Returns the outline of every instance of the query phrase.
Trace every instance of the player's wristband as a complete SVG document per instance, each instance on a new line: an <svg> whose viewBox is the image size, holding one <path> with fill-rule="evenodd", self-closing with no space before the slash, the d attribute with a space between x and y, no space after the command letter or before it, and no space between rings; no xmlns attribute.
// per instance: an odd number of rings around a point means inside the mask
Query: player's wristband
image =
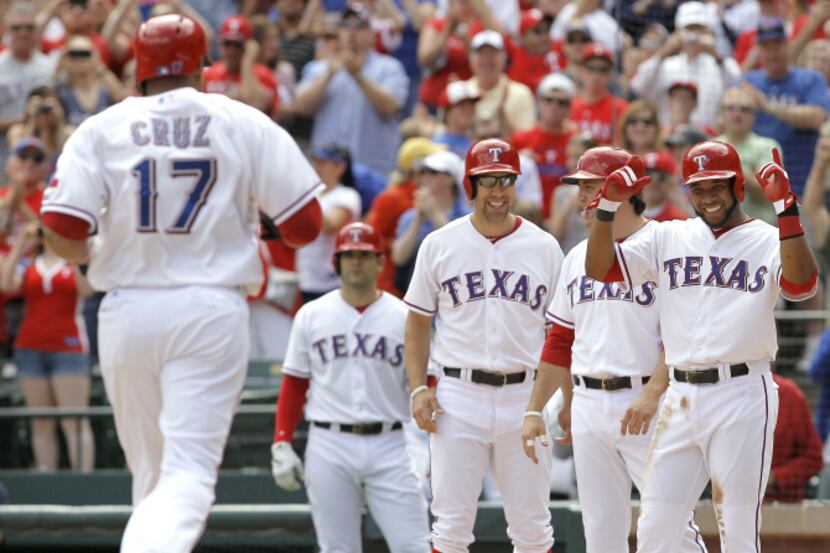
<svg viewBox="0 0 830 553"><path fill-rule="evenodd" d="M778 216L779 239L783 240L800 236L804 234L804 230L802 226L796 202L793 200L789 207L779 206L779 203L784 204L784 199L774 203Z"/></svg>
<svg viewBox="0 0 830 553"><path fill-rule="evenodd" d="M597 207L598 211L599 210L615 213L621 204L623 202L612 201L604 197L600 197Z"/></svg>
<svg viewBox="0 0 830 553"><path fill-rule="evenodd" d="M410 395L410 401L414 400L415 396L424 391L429 389L430 388L426 385L421 385L412 390L412 391Z"/></svg>
<svg viewBox="0 0 830 553"><path fill-rule="evenodd" d="M542 412L538 411L531 411L529 410L524 413L523 417L525 418L530 417L538 417L542 419L544 419Z"/></svg>

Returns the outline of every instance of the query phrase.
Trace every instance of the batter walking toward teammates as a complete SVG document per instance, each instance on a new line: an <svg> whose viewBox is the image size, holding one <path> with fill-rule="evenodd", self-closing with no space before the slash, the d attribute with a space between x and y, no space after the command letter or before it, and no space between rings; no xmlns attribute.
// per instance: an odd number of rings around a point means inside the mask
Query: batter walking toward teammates
<svg viewBox="0 0 830 553"><path fill-rule="evenodd" d="M597 282L585 275L586 241L582 241L566 256L548 316L554 323L546 340L532 396L525 415L522 439L529 457L536 462L535 438L545 434L546 426L540 413L558 386L564 389L566 403L559 415L560 423L572 437L579 496L588 553L627 553L631 521L631 482L640 488L654 426L652 422L668 384L668 374L663 358L659 319L660 292L655 281L638 281L632 289L624 291L619 284ZM601 147L588 150L581 156L575 173L562 178L563 183L577 185L580 208L585 210L612 172L627 165L640 175L644 168L641 160L620 148ZM646 206L639 194L620 204L614 224L615 237L623 241L654 232L658 223L648 221L641 215ZM683 532L681 549L683 553L705 553L706 549L694 521L690 520ZM542 447L541 455L551 454Z"/></svg>
<svg viewBox="0 0 830 553"><path fill-rule="evenodd" d="M483 476L490 468L501 493L510 536L516 553L543 553L552 549L553 535L549 510L550 455L536 465L524 456L520 441L522 414L530 396L534 374L545 336L545 315L564 257L555 239L534 225L509 213L515 199L514 185L520 170L518 153L505 141L490 139L476 143L467 154L464 185L474 213L454 221L427 236L418 252L413 277L404 299L410 310L406 323L405 353L412 396L412 412L419 427L432 433L430 439L434 524L432 534L434 552L463 553L474 540L473 528ZM439 378L435 391L425 385L428 365L438 370ZM434 319L435 333L430 345L430 330Z"/></svg>
<svg viewBox="0 0 830 553"><path fill-rule="evenodd" d="M322 216L315 195L323 186L291 137L259 111L225 96L200 93L202 60L207 52L204 34L196 22L179 14L152 18L141 26L136 40L136 78L145 96L128 99L85 121L68 140L42 207L46 242L60 255L75 263L89 262L88 278L95 289L107 292L99 312L100 362L107 394L113 408L118 437L133 476L132 497L135 508L122 538L121 552L181 553L192 550L204 529L226 440L247 372L249 318L245 292L261 287L263 272L256 243L258 209L272 218L286 241L297 246L312 241L320 231ZM91 256L87 236L97 234Z"/></svg>
<svg viewBox="0 0 830 553"><path fill-rule="evenodd" d="M776 149L772 161L762 167L755 177L778 214L779 229L749 217L740 209L745 189L740 159L731 145L711 140L692 147L684 156L682 169L698 219L660 223L653 232L637 234L615 245L613 223L616 209L649 181L636 178L628 168L617 169L604 183L588 240L586 275L605 282L624 281L630 290L642 281L657 281L660 292L660 325L671 382L659 414L643 479L637 551L641 553L670 553L680 551L690 512L710 478L722 549L731 553L760 552L760 509L769 473L779 397L769 369L778 348L773 310L779 295L798 302L815 294L818 270L803 234L795 199Z"/></svg>
<svg viewBox="0 0 830 553"><path fill-rule="evenodd" d="M334 263L342 287L304 305L294 319L283 369L283 382L277 405L274 443L272 447L272 472L278 486L290 491L298 490L304 467L291 446L292 435L302 416L306 393L310 389L306 418L311 426L305 456L305 481L318 543L322 553L358 553L362 551L361 506L364 500L380 528L392 553L425 553L429 551L427 505L407 455L402 423L409 419L408 390L402 350L407 309L399 299L377 289L377 278L383 266L381 236L368 224L354 222L342 228L336 239Z"/></svg>

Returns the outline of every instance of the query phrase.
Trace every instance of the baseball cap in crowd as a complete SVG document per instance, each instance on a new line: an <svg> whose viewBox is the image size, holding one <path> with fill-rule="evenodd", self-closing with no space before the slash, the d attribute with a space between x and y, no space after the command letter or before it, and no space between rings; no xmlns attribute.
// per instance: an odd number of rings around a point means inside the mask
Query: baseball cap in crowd
<svg viewBox="0 0 830 553"><path fill-rule="evenodd" d="M708 135L698 128L692 125L680 125L669 137L665 139L666 144L670 146L690 146L709 139Z"/></svg>
<svg viewBox="0 0 830 553"><path fill-rule="evenodd" d="M422 168L451 175L457 184L461 184L464 174L464 161L456 154L450 151L438 151L423 158L421 165Z"/></svg>
<svg viewBox="0 0 830 553"><path fill-rule="evenodd" d="M659 172L674 175L676 168L676 163L672 155L668 152L664 151L647 153L643 158L645 162L647 171Z"/></svg>
<svg viewBox="0 0 830 553"><path fill-rule="evenodd" d="M244 42L251 39L253 35L252 27L248 19L240 15L232 15L224 20L220 28L219 36L221 40Z"/></svg>
<svg viewBox="0 0 830 553"><path fill-rule="evenodd" d="M345 8L343 15L343 20L352 17L358 19L359 21L368 23L371 17L368 11L364 5L360 3L354 3Z"/></svg>
<svg viewBox="0 0 830 553"><path fill-rule="evenodd" d="M550 93L556 91L564 92L569 98L573 98L576 94L576 87L573 81L568 77L561 73L551 73L544 77L537 88L537 96L542 96Z"/></svg>
<svg viewBox="0 0 830 553"><path fill-rule="evenodd" d="M689 81L674 81L668 89L668 94L670 94L677 89L681 88L691 90L695 97L699 96L698 95L698 87L696 83Z"/></svg>
<svg viewBox="0 0 830 553"><path fill-rule="evenodd" d="M480 93L477 87L472 82L460 80L449 83L442 92L439 98L438 106L444 109L454 106L464 101L470 100L474 102L480 100Z"/></svg>
<svg viewBox="0 0 830 553"><path fill-rule="evenodd" d="M348 163L350 159L349 151L345 148L336 144L326 144L326 145L315 147L309 153L310 157L322 160L331 161L335 161L343 163Z"/></svg>
<svg viewBox="0 0 830 553"><path fill-rule="evenodd" d="M520 35L523 35L527 32L535 28L544 21L549 26L552 21L551 17L546 15L537 8L532 9L528 10L522 15L520 23Z"/></svg>
<svg viewBox="0 0 830 553"><path fill-rule="evenodd" d="M485 46L488 46L503 51L505 47L502 35L496 31L492 30L484 30L476 34L473 38L470 44L470 49L473 51L477 50Z"/></svg>
<svg viewBox="0 0 830 553"><path fill-rule="evenodd" d="M429 155L447 149L445 145L435 144L430 139L423 137L413 137L403 142L398 151L398 168L403 171L410 171L416 162Z"/></svg>
<svg viewBox="0 0 830 553"><path fill-rule="evenodd" d="M703 2L695 1L682 3L678 8L675 17L675 28L680 29L693 25L699 25L707 28L712 29L712 15L707 6Z"/></svg>
<svg viewBox="0 0 830 553"><path fill-rule="evenodd" d="M756 40L758 43L770 40L786 40L787 37L783 20L779 18L765 16L760 18L757 29Z"/></svg>
<svg viewBox="0 0 830 553"><path fill-rule="evenodd" d="M581 61L585 62L590 59L597 58L605 59L613 64L613 54L611 50L605 46L599 43L592 43L586 46L581 55Z"/></svg>
<svg viewBox="0 0 830 553"><path fill-rule="evenodd" d="M572 43L576 42L585 43L589 43L593 41L592 33L587 25L582 18L573 18L568 25L566 33L566 42Z"/></svg>
<svg viewBox="0 0 830 553"><path fill-rule="evenodd" d="M28 148L33 148L38 150L45 155L47 151L46 145L39 139L35 137L25 137L15 142L13 149L14 154L18 155Z"/></svg>

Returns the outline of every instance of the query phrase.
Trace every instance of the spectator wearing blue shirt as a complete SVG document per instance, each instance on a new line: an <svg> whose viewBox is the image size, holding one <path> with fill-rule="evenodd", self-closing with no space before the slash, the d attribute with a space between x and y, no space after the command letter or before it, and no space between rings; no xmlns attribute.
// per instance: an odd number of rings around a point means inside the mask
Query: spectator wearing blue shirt
<svg viewBox="0 0 830 553"><path fill-rule="evenodd" d="M463 189L464 163L460 157L449 151L441 151L429 155L421 160L421 184L414 195L414 207L403 213L398 222L395 240L391 248L391 257L396 267L395 286L401 290L406 290L411 279L419 246L429 233L468 213L469 209Z"/></svg>
<svg viewBox="0 0 830 553"><path fill-rule="evenodd" d="M333 143L347 146L355 160L385 175L394 170L396 154L400 141L396 117L405 103L408 89L408 79L400 62L394 58L372 51L375 38L369 23L369 12L360 4L352 4L344 13L340 33L340 51L330 59L317 60L308 64L298 88L294 106L297 113L315 118L311 139L312 147Z"/></svg>
<svg viewBox="0 0 830 553"><path fill-rule="evenodd" d="M827 91L827 82L818 71L789 66L789 50L783 20L773 17L763 17L758 25L757 38L759 57L762 69L749 72L745 77L744 87L752 94L757 112L753 130L757 134L775 139L782 147L793 191L801 196L812 162L812 154L818 138L818 129L825 120L830 109L830 98Z"/></svg>
<svg viewBox="0 0 830 553"><path fill-rule="evenodd" d="M444 128L431 139L434 143L447 145L448 149L463 159L472 145L472 133L475 120L475 105L480 97L477 87L467 81L454 81L447 85L439 100L439 107L442 108Z"/></svg>

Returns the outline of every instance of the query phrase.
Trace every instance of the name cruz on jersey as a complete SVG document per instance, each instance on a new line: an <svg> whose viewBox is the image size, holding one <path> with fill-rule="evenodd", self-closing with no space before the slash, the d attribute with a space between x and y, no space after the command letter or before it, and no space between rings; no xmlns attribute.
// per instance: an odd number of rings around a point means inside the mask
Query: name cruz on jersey
<svg viewBox="0 0 830 553"><path fill-rule="evenodd" d="M616 300L635 303L643 307L649 307L655 303L655 289L658 283L651 281L647 281L641 284L636 294L631 290L624 290L625 286L618 283L605 283L597 281L585 275L570 281L566 287L571 307L578 303L609 300Z"/></svg>
<svg viewBox="0 0 830 553"><path fill-rule="evenodd" d="M155 146L171 147L171 145L181 149L189 147L210 147L210 140L206 135L211 119L210 115L203 114L192 117L177 117L168 119L160 118L152 118L148 121L134 121L129 126L134 144L138 146L145 146L151 143Z"/></svg>
<svg viewBox="0 0 830 553"><path fill-rule="evenodd" d="M399 367L403 359L403 343L398 342L384 336L373 336L372 334L355 332L350 334L338 334L323 338L311 343L312 351L316 353L321 363L325 364L332 360L350 357L360 357L371 359L387 361L392 367Z"/></svg>
<svg viewBox="0 0 830 553"><path fill-rule="evenodd" d="M765 276L769 273L769 269L764 265L758 267L755 271L751 271L749 262L741 259L735 260L730 257L704 256L685 256L665 260L662 264L662 268L669 278L669 291L680 287L697 286L727 288L753 293L757 293L765 288Z"/></svg>
<svg viewBox="0 0 830 553"><path fill-rule="evenodd" d="M489 271L473 271L440 280L441 288L441 293L446 294L450 297L453 309L465 303L485 299L498 299L517 302L527 305L534 311L546 304L544 300L548 293L548 287L543 284L534 285L529 275L509 270L489 269Z"/></svg>

